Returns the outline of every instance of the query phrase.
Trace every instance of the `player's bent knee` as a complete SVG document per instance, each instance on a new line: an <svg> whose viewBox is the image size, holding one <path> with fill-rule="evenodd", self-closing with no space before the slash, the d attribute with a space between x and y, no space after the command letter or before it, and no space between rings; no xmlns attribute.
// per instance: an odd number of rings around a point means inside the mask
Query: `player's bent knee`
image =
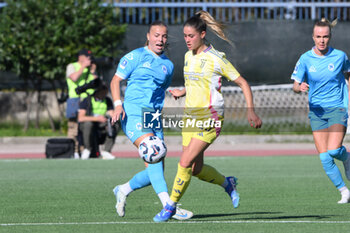
<svg viewBox="0 0 350 233"><path fill-rule="evenodd" d="M336 158L340 157L338 156L343 156L346 152L346 148L343 146L342 146L338 148L333 150L329 150L327 151L331 157Z"/></svg>
<svg viewBox="0 0 350 233"><path fill-rule="evenodd" d="M201 173L203 166L197 166L199 165L195 166L192 168L192 175L195 176L196 176Z"/></svg>

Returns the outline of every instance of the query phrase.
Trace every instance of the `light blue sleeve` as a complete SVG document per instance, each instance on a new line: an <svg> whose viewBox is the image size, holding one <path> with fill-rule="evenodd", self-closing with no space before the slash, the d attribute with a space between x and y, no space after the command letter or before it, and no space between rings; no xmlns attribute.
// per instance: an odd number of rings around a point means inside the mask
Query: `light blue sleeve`
<svg viewBox="0 0 350 233"><path fill-rule="evenodd" d="M170 69L171 67L169 74L167 75L167 79L165 84L164 86L164 90L166 90L170 85L172 81L174 70L174 66L172 63L171 65Z"/></svg>
<svg viewBox="0 0 350 233"><path fill-rule="evenodd" d="M306 72L306 67L302 57L301 56L297 63L293 72L291 79L296 81L300 83L302 83L304 81Z"/></svg>
<svg viewBox="0 0 350 233"><path fill-rule="evenodd" d="M350 72L350 62L346 54L344 56L344 63L343 72Z"/></svg>
<svg viewBox="0 0 350 233"><path fill-rule="evenodd" d="M128 79L132 73L136 68L138 64L139 59L139 53L135 50L127 54L123 57L120 60L115 74L118 76L123 79Z"/></svg>

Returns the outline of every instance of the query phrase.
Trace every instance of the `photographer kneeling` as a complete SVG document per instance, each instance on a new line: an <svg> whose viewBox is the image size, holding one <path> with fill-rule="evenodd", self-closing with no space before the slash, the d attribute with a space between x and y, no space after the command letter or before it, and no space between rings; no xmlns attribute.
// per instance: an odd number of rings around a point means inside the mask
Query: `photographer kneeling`
<svg viewBox="0 0 350 233"><path fill-rule="evenodd" d="M99 144L104 144L104 150L101 150L101 155L103 159L115 159L115 157L110 153L114 144L117 133L119 129L119 124L115 124L114 126L111 126L109 117L112 113L114 109L112 101L107 95L108 91L108 87L104 84L100 84L96 89L93 95L87 97L80 103L78 116L79 128L82 133L84 146L84 149L81 156L82 159L86 159L90 158L90 153L95 145L98 149Z"/></svg>

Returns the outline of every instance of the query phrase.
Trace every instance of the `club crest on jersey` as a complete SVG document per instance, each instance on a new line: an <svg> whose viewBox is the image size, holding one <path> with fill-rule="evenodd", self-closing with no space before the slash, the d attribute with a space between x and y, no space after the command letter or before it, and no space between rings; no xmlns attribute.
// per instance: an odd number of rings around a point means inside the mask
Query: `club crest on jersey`
<svg viewBox="0 0 350 233"><path fill-rule="evenodd" d="M200 67L203 68L204 68L206 61L206 59L201 59L201 63Z"/></svg>
<svg viewBox="0 0 350 233"><path fill-rule="evenodd" d="M128 62L126 61L128 60L123 60L121 64L120 63L120 68L122 69L126 69L125 68Z"/></svg>
<svg viewBox="0 0 350 233"><path fill-rule="evenodd" d="M334 67L335 68L333 63L330 63L328 66L328 70L330 71L334 71Z"/></svg>
<svg viewBox="0 0 350 233"><path fill-rule="evenodd" d="M313 66L312 65L309 69L310 74L312 72L317 72L315 67Z"/></svg>
<svg viewBox="0 0 350 233"><path fill-rule="evenodd" d="M167 69L166 66L165 67L163 64L162 69L165 74L167 73Z"/></svg>
<svg viewBox="0 0 350 233"><path fill-rule="evenodd" d="M133 53L130 53L126 55L126 58L129 60L133 60Z"/></svg>
<svg viewBox="0 0 350 233"><path fill-rule="evenodd" d="M151 68L151 64L149 62L145 62L143 65L143 67L150 68Z"/></svg>

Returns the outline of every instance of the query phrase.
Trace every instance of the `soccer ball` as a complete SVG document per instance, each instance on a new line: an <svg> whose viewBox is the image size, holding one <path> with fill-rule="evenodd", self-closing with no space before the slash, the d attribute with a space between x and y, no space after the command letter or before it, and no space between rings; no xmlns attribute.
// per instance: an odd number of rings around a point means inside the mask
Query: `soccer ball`
<svg viewBox="0 0 350 233"><path fill-rule="evenodd" d="M142 140L142 141L139 146L139 149L138 149L140 157L147 163L153 164L163 160L166 155L167 149L163 141L159 138L155 136L149 136Z"/></svg>

